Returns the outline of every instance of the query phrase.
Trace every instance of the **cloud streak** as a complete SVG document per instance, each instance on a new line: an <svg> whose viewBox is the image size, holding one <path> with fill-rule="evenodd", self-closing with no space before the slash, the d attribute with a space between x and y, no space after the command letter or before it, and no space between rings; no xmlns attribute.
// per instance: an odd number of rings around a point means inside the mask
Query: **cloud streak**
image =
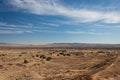
<svg viewBox="0 0 120 80"><path fill-rule="evenodd" d="M71 20L72 20L79 23L93 22L100 21L104 23L109 23L111 24L116 23L120 23L120 12L114 11L104 11L90 10L83 8L78 9L70 7L62 6L64 5L60 4L58 0L10 0L10 2L8 2L19 9L23 9L26 13L27 12L38 15L58 15L63 16L70 19Z"/></svg>
<svg viewBox="0 0 120 80"><path fill-rule="evenodd" d="M31 24L30 26L30 24L26 25L20 25L10 24L6 22L0 22L0 34L17 34L30 33L32 33L37 32L42 33L40 32L45 33L43 32L48 33L57 33L62 34L60 33L71 34L76 34L74 35L79 34L83 34L96 35L103 35L104 34L105 36L106 33L97 32L91 31L86 31L88 32L82 31L73 31L75 30L71 31L66 30L62 31L57 31L53 29L52 30L48 28L49 29L44 28L46 29L42 29L38 27L35 27L35 26ZM46 22L45 24L47 24Z"/></svg>
<svg viewBox="0 0 120 80"><path fill-rule="evenodd" d="M61 26L59 24L55 23L49 23L42 22L39 24L41 24L48 26L57 27Z"/></svg>
<svg viewBox="0 0 120 80"><path fill-rule="evenodd" d="M20 25L10 24L6 22L0 22L0 34L15 34L13 33L21 34L27 32L31 32L33 31L29 30L31 27L31 25L27 24L29 25Z"/></svg>
<svg viewBox="0 0 120 80"><path fill-rule="evenodd" d="M25 32L22 31L17 31L5 30L0 30L0 34L20 34Z"/></svg>
<svg viewBox="0 0 120 80"><path fill-rule="evenodd" d="M10 24L6 22L0 22L0 34L16 34L14 33L18 34L27 33L40 32L56 32L52 30L49 29L51 28L45 27L37 27L31 24L22 25L18 25L17 23L17 25L13 24ZM45 23L43 24L45 25L54 26L59 26L57 24Z"/></svg>
<svg viewBox="0 0 120 80"><path fill-rule="evenodd" d="M97 32L89 31L88 32L82 31L67 31L64 33L71 34L83 34L96 35L105 35L110 33Z"/></svg>

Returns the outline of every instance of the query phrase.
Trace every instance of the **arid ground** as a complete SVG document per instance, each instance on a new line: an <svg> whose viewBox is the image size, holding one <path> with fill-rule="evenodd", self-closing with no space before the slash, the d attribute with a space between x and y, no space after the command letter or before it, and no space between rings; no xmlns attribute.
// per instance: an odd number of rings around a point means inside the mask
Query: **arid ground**
<svg viewBox="0 0 120 80"><path fill-rule="evenodd" d="M0 80L120 80L120 49L106 49L98 48L92 49L86 48L88 49L81 48L83 49L75 48L15 48L1 47L0 50Z"/></svg>

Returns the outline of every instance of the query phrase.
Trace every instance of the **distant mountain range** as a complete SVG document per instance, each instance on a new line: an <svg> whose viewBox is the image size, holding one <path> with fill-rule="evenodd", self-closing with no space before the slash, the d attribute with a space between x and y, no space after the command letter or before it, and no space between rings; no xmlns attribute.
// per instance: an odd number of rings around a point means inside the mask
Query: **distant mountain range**
<svg viewBox="0 0 120 80"><path fill-rule="evenodd" d="M91 46L95 47L96 46L113 46L120 47L120 44L106 44L94 43L54 43L46 45L49 46L65 46L78 47L87 47Z"/></svg>
<svg viewBox="0 0 120 80"><path fill-rule="evenodd" d="M33 45L21 44L5 43L0 43L0 46L35 46L40 47L38 46L43 47L96 47L100 46L105 47L111 46L116 47L120 47L120 44L107 44L93 43L54 43L43 45L38 45L40 44L36 45Z"/></svg>
<svg viewBox="0 0 120 80"><path fill-rule="evenodd" d="M9 43L7 43L0 43L0 45L5 45Z"/></svg>
<svg viewBox="0 0 120 80"><path fill-rule="evenodd" d="M20 44L8 43L0 43L0 46L25 46L25 44Z"/></svg>

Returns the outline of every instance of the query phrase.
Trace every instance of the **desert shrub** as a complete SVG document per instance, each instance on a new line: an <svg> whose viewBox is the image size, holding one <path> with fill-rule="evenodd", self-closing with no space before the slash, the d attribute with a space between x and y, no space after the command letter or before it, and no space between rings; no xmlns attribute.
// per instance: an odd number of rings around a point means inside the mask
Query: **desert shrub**
<svg viewBox="0 0 120 80"><path fill-rule="evenodd" d="M59 54L56 55L59 56Z"/></svg>
<svg viewBox="0 0 120 80"><path fill-rule="evenodd" d="M37 53L41 53L39 50Z"/></svg>
<svg viewBox="0 0 120 80"><path fill-rule="evenodd" d="M40 58L45 59L47 57L44 55L40 55Z"/></svg>
<svg viewBox="0 0 120 80"><path fill-rule="evenodd" d="M36 56L32 55L33 58Z"/></svg>
<svg viewBox="0 0 120 80"><path fill-rule="evenodd" d="M25 58L24 63L26 63L24 64L29 63Z"/></svg>
<svg viewBox="0 0 120 80"><path fill-rule="evenodd" d="M49 54L52 55L52 53Z"/></svg>
<svg viewBox="0 0 120 80"><path fill-rule="evenodd" d="M5 54L1 54L1 56L5 56Z"/></svg>
<svg viewBox="0 0 120 80"><path fill-rule="evenodd" d="M49 61L53 58L50 57L47 57L46 60Z"/></svg>
<svg viewBox="0 0 120 80"><path fill-rule="evenodd" d="M70 54L66 54L66 56L72 56Z"/></svg>
<svg viewBox="0 0 120 80"><path fill-rule="evenodd" d="M4 68L3 67L3 65L0 65L0 69Z"/></svg>
<svg viewBox="0 0 120 80"><path fill-rule="evenodd" d="M27 52L21 52L21 54L27 54Z"/></svg>
<svg viewBox="0 0 120 80"><path fill-rule="evenodd" d="M105 52L101 50L96 53L105 53Z"/></svg>
<svg viewBox="0 0 120 80"><path fill-rule="evenodd" d="M74 55L79 56L79 54L77 53Z"/></svg>
<svg viewBox="0 0 120 80"><path fill-rule="evenodd" d="M44 57L44 55L40 55L40 58Z"/></svg>
<svg viewBox="0 0 120 80"><path fill-rule="evenodd" d="M63 55L65 53L60 53L58 54Z"/></svg>
<svg viewBox="0 0 120 80"><path fill-rule="evenodd" d="M20 53L19 57L23 56L21 55Z"/></svg>
<svg viewBox="0 0 120 80"><path fill-rule="evenodd" d="M40 58L43 58L44 56L45 55L40 55Z"/></svg>
<svg viewBox="0 0 120 80"><path fill-rule="evenodd" d="M44 56L41 58L45 59L47 57Z"/></svg>
<svg viewBox="0 0 120 80"><path fill-rule="evenodd" d="M66 54L63 54L63 56L66 56Z"/></svg>
<svg viewBox="0 0 120 80"><path fill-rule="evenodd" d="M36 57L39 57L38 53L37 55L36 53Z"/></svg>
<svg viewBox="0 0 120 80"><path fill-rule="evenodd" d="M64 53L64 52L68 52L65 50L59 50Z"/></svg>

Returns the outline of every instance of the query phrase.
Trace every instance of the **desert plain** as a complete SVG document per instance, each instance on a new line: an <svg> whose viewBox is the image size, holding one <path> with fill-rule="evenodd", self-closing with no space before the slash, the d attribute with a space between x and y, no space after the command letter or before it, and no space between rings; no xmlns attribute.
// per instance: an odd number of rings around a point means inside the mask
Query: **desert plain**
<svg viewBox="0 0 120 80"><path fill-rule="evenodd" d="M51 48L27 47L0 47L0 80L120 80L120 49L118 48L70 48L62 47L58 48L54 47L55 48Z"/></svg>

